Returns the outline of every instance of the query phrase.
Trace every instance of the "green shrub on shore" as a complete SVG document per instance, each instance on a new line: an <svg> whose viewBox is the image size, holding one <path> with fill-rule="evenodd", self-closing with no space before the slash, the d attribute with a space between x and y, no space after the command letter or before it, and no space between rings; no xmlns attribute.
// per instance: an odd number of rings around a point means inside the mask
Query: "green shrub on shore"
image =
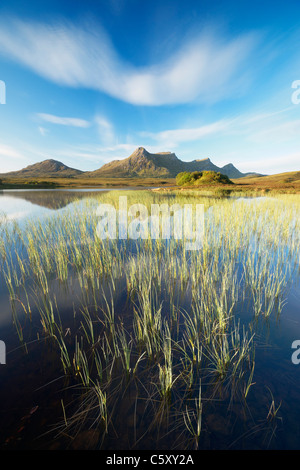
<svg viewBox="0 0 300 470"><path fill-rule="evenodd" d="M193 172L183 172L179 173L176 177L176 184L179 186L188 185L192 185L197 186L203 184L233 184L233 182L229 179L227 175L221 174L220 172L208 171L195 171Z"/></svg>

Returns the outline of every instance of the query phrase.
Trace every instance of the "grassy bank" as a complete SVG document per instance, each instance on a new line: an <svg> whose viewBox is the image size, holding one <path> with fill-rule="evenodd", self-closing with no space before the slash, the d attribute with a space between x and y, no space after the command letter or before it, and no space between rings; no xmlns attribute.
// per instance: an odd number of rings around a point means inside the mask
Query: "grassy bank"
<svg viewBox="0 0 300 470"><path fill-rule="evenodd" d="M172 190L178 190L175 178L84 178L38 178L34 179L18 178L3 178L0 182L0 189L25 189L78 188L141 188L153 187ZM184 191L191 189L197 189L201 195L210 190L211 194L225 193L223 194L246 193L265 193L269 192L276 193L300 193L300 181L298 176L299 172L292 172L287 174L256 178L254 177L249 178L233 179L233 184L226 184L226 182L221 184L202 181L200 186L186 183L182 189Z"/></svg>

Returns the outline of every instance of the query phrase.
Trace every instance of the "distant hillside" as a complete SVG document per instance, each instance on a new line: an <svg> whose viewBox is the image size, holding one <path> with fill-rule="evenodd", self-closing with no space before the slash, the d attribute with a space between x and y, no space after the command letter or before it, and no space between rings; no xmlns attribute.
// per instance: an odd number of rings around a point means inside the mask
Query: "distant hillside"
<svg viewBox="0 0 300 470"><path fill-rule="evenodd" d="M60 177L64 177L66 178L71 177L75 177L80 175L85 172L75 169L71 168L60 162L52 159L50 159L34 164L30 165L25 168L20 170L2 174L0 174L1 177L14 177L31 178Z"/></svg>
<svg viewBox="0 0 300 470"><path fill-rule="evenodd" d="M239 178L236 182L247 185L247 184L265 186L263 185L274 186L280 186L285 185L289 186L296 185L300 185L300 171L294 171L290 172L287 172L276 174L264 176L258 176L254 174L252 175L248 175L242 178Z"/></svg>
<svg viewBox="0 0 300 470"><path fill-rule="evenodd" d="M154 153L156 154L149 153L144 147L139 147L127 158L120 160L115 160L104 165L97 170L85 173L85 176L96 178L105 177L159 177L174 178L178 173L186 171L188 172L199 171L211 171L220 172L226 175L230 178L240 178L246 176L231 164L226 165L223 167L219 167L213 164L209 158L194 160L190 162L185 162L179 159L174 153L168 152Z"/></svg>

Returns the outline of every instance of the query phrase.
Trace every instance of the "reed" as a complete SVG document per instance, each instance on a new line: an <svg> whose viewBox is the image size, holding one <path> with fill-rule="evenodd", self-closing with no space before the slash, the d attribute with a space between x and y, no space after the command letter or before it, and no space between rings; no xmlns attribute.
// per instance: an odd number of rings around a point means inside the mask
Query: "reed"
<svg viewBox="0 0 300 470"><path fill-rule="evenodd" d="M185 425L189 433L192 437L196 451L198 449L199 441L202 429L202 421L203 405L202 400L201 381L199 385L199 390L198 397L194 399L195 407L192 411L186 404L186 409L183 413L183 417Z"/></svg>

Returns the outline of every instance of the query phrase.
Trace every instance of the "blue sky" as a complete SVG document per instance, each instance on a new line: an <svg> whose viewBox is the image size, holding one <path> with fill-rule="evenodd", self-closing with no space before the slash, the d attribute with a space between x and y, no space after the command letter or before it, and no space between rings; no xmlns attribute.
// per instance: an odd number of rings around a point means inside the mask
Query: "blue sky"
<svg viewBox="0 0 300 470"><path fill-rule="evenodd" d="M127 157L140 145L153 152L172 151L183 160L209 157L215 164L222 166L231 162L242 171L256 171L268 174L300 169L300 106L297 93L300 76L300 3L295 1L261 1L153 0L35 1L2 0L0 7L0 114L0 173L18 169L48 158L57 159L72 167L87 170L97 169L108 161Z"/></svg>

